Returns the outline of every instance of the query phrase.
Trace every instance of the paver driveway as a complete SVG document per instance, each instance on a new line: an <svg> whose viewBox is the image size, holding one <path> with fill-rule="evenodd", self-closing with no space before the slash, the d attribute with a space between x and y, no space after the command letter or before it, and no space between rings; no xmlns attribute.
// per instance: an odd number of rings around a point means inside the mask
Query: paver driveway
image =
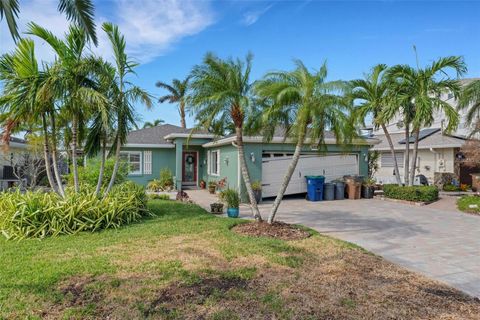
<svg viewBox="0 0 480 320"><path fill-rule="evenodd" d="M303 224L323 233L354 243L397 264L448 284L474 296L480 297L480 217L458 212L448 203L437 202L433 207L426 206L420 207L379 200L350 200L319 202L309 202L301 198L286 198L281 204L277 219L285 222ZM195 202L209 210L209 204L216 201L216 197L203 190L192 190L187 192ZM265 219L271 206L271 202L264 202L259 207ZM240 217L251 218L248 206L242 206Z"/></svg>
<svg viewBox="0 0 480 320"><path fill-rule="evenodd" d="M302 199L288 199L282 203L278 215L278 220L306 225L326 234L354 243L393 262L448 284L474 296L480 297L480 217L452 211L443 210L438 208L420 207L379 200L352 200L321 202L308 202Z"/></svg>

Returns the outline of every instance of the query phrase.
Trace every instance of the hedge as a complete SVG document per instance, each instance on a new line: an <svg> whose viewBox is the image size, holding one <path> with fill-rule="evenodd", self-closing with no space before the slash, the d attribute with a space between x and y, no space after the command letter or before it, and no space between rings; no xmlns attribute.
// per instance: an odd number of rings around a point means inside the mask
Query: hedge
<svg viewBox="0 0 480 320"><path fill-rule="evenodd" d="M430 202L438 200L438 188L434 186L400 186L391 184L389 185L384 185L383 188L384 196L388 198L419 202Z"/></svg>

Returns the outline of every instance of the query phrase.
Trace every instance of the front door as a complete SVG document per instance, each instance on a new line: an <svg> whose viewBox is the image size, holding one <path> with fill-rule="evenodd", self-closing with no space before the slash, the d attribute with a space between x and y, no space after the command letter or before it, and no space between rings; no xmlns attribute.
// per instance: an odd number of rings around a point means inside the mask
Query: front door
<svg viewBox="0 0 480 320"><path fill-rule="evenodd" d="M183 152L183 174L182 181L186 183L196 184L197 180L197 152Z"/></svg>

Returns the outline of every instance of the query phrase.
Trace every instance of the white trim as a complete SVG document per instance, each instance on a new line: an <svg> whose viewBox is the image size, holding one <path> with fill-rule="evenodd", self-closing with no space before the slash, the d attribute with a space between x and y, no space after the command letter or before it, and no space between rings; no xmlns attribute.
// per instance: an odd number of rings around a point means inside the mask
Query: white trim
<svg viewBox="0 0 480 320"><path fill-rule="evenodd" d="M172 133L165 136L163 137L167 140L177 138L213 138L216 136L212 134L202 134L178 133Z"/></svg>
<svg viewBox="0 0 480 320"><path fill-rule="evenodd" d="M175 148L175 145L171 144L142 144L132 143L128 143L124 145L123 144L122 148L129 148L127 147L136 148Z"/></svg>
<svg viewBox="0 0 480 320"><path fill-rule="evenodd" d="M152 174L152 151L148 150L144 150L143 152L144 154L144 159L143 157L144 164L143 166L144 170L144 174Z"/></svg>
<svg viewBox="0 0 480 320"><path fill-rule="evenodd" d="M122 153L130 155L131 153L138 154L140 155L140 159L139 161L140 167L139 171L131 172L128 173L129 176L139 176L143 175L143 153L142 151L132 150L124 150L119 153L122 154ZM130 157L128 157L128 161L130 164Z"/></svg>
<svg viewBox="0 0 480 320"><path fill-rule="evenodd" d="M435 145L419 146L418 149L421 150L425 149L429 150L431 148L440 149L455 148L459 148L463 146L463 144L446 144L444 145ZM390 149L389 147L375 148L375 147L370 150L375 151L389 151ZM403 151L406 149L404 144L402 149L402 147L397 148L393 149L396 151ZM413 150L414 147L412 143L409 147L409 150Z"/></svg>
<svg viewBox="0 0 480 320"><path fill-rule="evenodd" d="M243 142L250 143L271 143L286 144L284 143L294 144L295 140L290 138L286 139L282 137L275 137L270 141L265 141L263 137L259 136L255 136L251 137L247 136L243 138ZM215 141L209 142L201 146L203 147L209 147L220 146L230 144L236 140L236 137L230 137L222 139ZM348 145L375 145L381 143L381 141L377 139L355 139ZM329 144L333 145L340 144L333 138L328 138L324 140L325 144ZM305 144L310 144L311 139L305 139Z"/></svg>

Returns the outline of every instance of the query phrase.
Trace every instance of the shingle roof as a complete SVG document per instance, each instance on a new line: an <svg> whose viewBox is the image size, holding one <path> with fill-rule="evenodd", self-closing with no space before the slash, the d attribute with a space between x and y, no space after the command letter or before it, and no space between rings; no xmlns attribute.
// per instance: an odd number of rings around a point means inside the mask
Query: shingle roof
<svg viewBox="0 0 480 320"><path fill-rule="evenodd" d="M172 144L171 142L164 139L164 137L170 134L174 133L178 133L189 134L193 131L195 133L207 133L202 130L197 130L184 128L177 126L169 124L165 124L157 126L154 127L141 129L130 132L127 137L127 144Z"/></svg>
<svg viewBox="0 0 480 320"><path fill-rule="evenodd" d="M438 131L430 135L419 141L419 149L438 148L452 148L461 147L465 143L465 139L458 137L447 135L442 133L440 129ZM400 142L405 139L404 133L394 133L390 135L395 149L398 150L402 150L406 147L405 143L401 144ZM381 142L373 147L372 150L389 150L389 145L387 140L383 134L381 135L375 135L374 138L379 139ZM410 148L413 148L413 143L410 143Z"/></svg>

